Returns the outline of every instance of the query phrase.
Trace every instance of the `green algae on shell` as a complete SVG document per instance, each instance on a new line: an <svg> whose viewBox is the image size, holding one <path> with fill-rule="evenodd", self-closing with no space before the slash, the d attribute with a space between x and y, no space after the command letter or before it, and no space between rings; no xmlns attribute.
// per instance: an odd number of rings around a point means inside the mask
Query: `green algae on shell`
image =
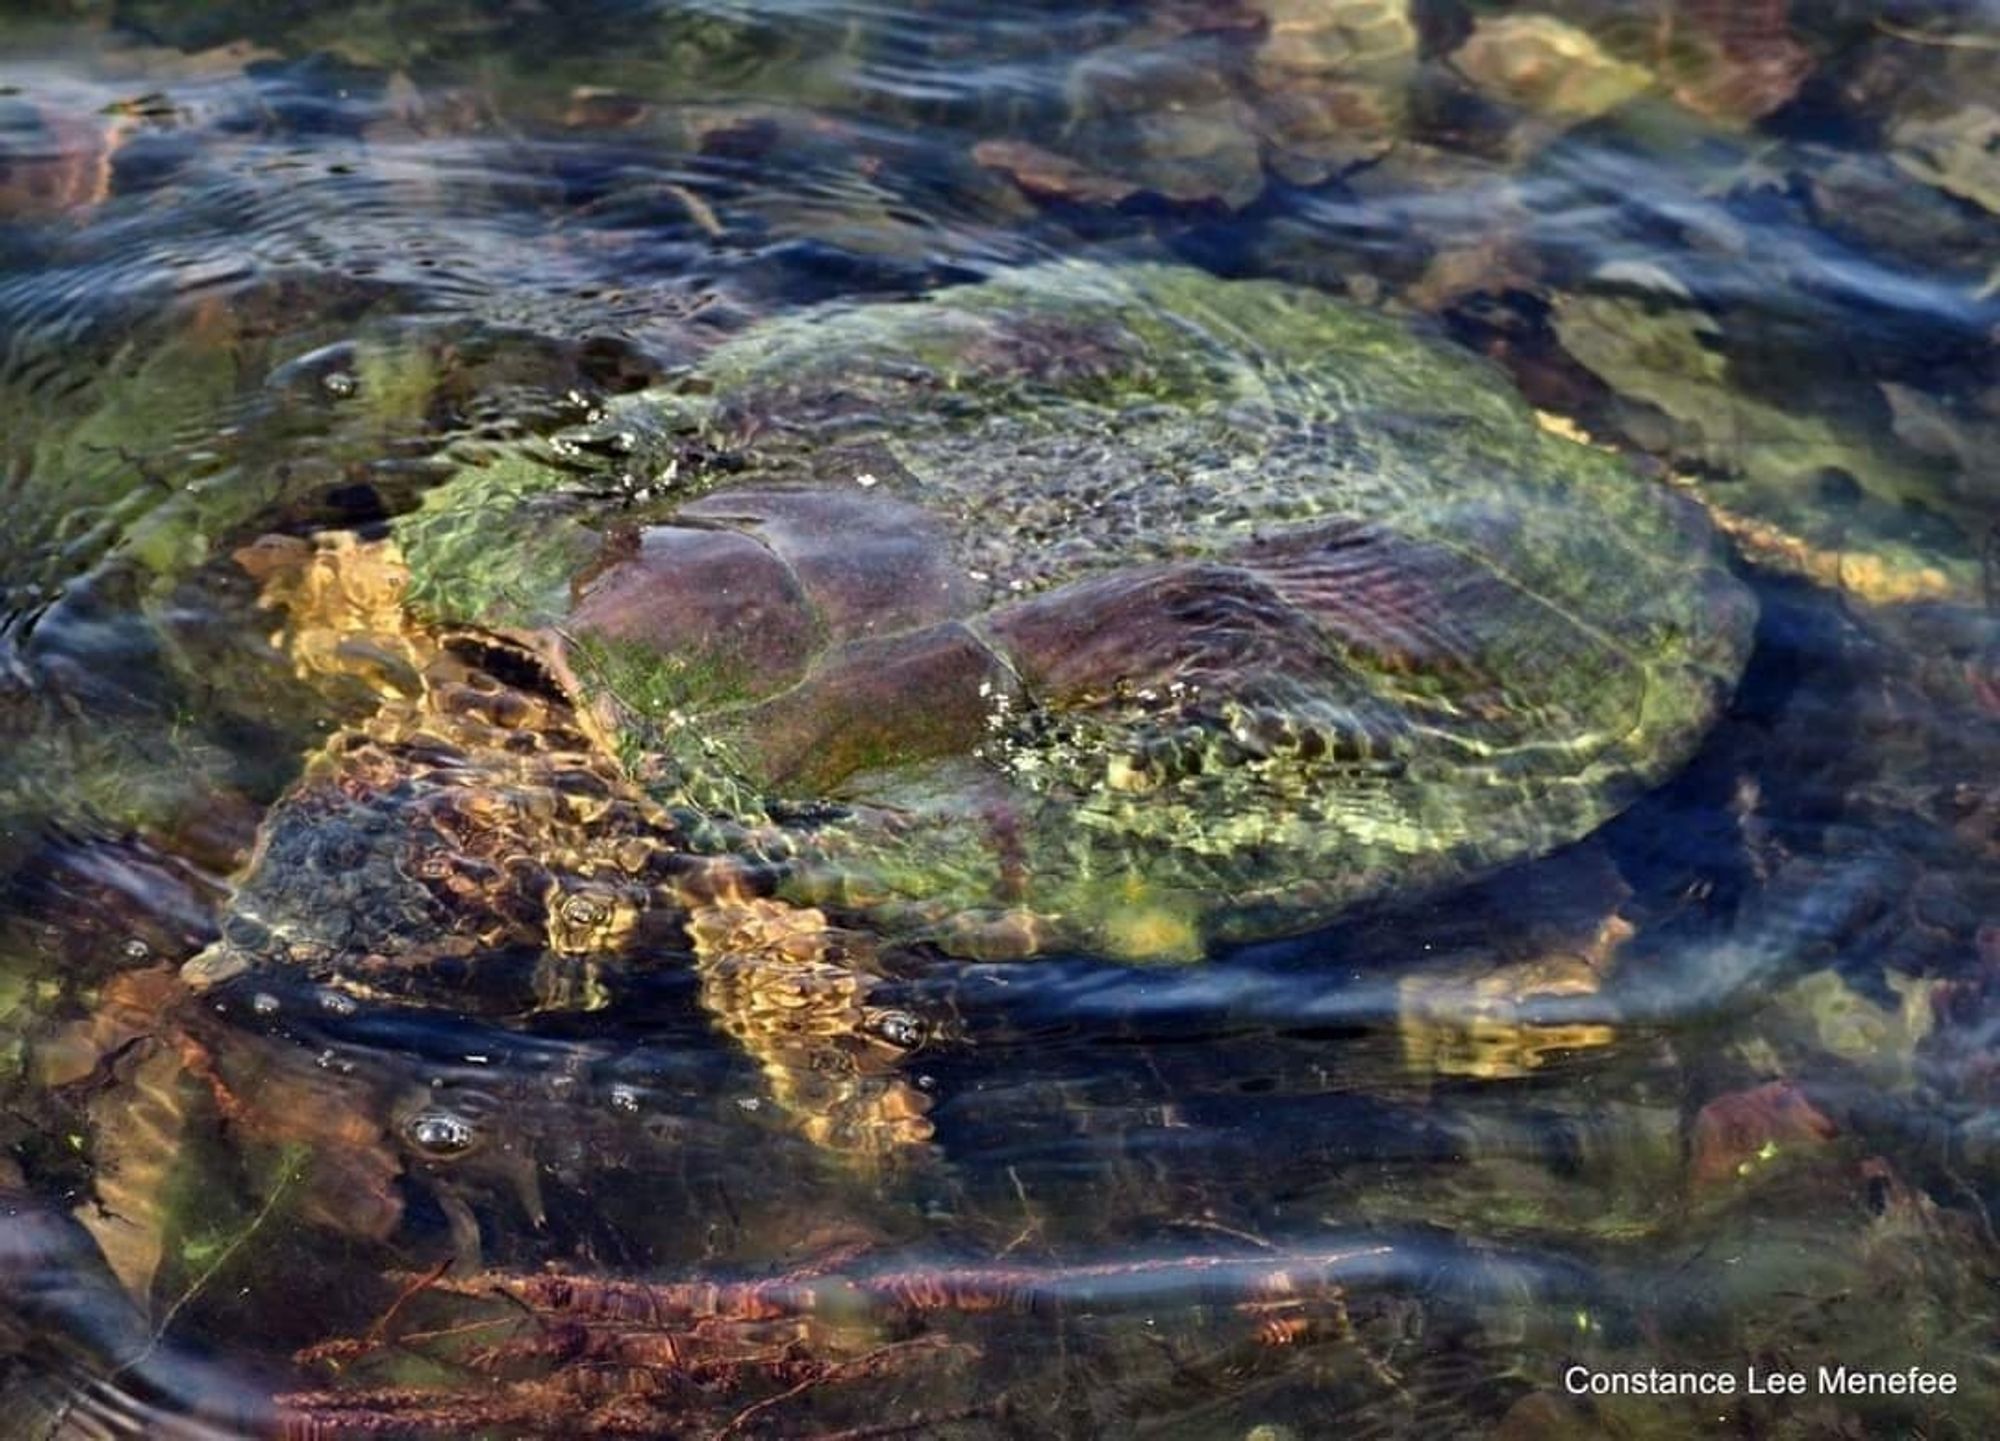
<svg viewBox="0 0 2000 1441"><path fill-rule="evenodd" d="M617 456L629 503L615 508L578 486L574 463L519 455L462 472L398 525L416 603L433 621L554 630L637 774L680 807L785 816L789 892L973 954L1074 944L1122 955L1193 955L1208 943L1300 929L1370 895L1445 882L1580 838L1685 760L1741 668L1752 610L1689 506L1599 452L1546 433L1493 369L1377 317L1300 288L1170 267L1047 264L902 304L835 305L761 325L721 346L669 387L620 399L584 443Z"/></svg>

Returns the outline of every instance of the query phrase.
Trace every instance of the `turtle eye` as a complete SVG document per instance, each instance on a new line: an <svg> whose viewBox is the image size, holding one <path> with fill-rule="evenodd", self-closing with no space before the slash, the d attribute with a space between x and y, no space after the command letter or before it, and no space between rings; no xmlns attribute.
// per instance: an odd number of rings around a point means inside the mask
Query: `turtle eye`
<svg viewBox="0 0 2000 1441"><path fill-rule="evenodd" d="M264 953L274 948L277 938L270 928L255 916L242 912L227 917L222 926L222 939L233 950L249 955Z"/></svg>
<svg viewBox="0 0 2000 1441"><path fill-rule="evenodd" d="M609 919L609 909L603 901L595 897L578 894L566 897L560 905L560 916L567 924L580 928L593 928L603 924Z"/></svg>

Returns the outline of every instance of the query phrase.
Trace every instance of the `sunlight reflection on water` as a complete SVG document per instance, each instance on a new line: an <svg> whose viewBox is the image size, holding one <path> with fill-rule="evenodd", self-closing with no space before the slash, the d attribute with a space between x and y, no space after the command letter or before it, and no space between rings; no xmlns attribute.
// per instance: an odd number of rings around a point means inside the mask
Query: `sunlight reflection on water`
<svg viewBox="0 0 2000 1441"><path fill-rule="evenodd" d="M1986 145L2000 13L1991 6L1741 7L1731 28L1700 0L1503 7L1338 0L1339 36L1286 0L1112 6L663 3L525 9L466 3L302 11L142 2L10 20L0 86L0 981L10 1079L5 1387L55 1435L147 1423L233 1431L296 1422L536 1429L580 1376L711 1378L688 1414L717 1430L821 1367L777 1434L845 1434L921 1403L968 1435L1054 1435L1521 1434L1541 1423L1674 1435L1696 1412L1556 1397L1559 1365L1922 1364L1961 1375L1963 1407L1838 1409L1829 1422L1974 1435L1992 1392L1994 990L2000 983L1992 768L2000 723L1992 445L2000 436L1999 191ZM179 1011L145 977L211 943L263 813L342 720L272 652L273 616L229 552L260 532L377 534L453 471L593 418L611 397L672 379L761 317L829 300L895 302L1040 259L1175 257L1325 287L1495 358L1550 420L1635 457L1634 485L1675 484L1712 513L1763 606L1755 654L1734 702L1688 768L1586 841L1441 894L1390 898L1319 932L1150 969L1068 954L1030 963L922 962L885 977L869 1003L905 1019L933 1144L856 1168L788 1129L760 1071L703 1014L689 944L661 943L616 1009L482 1022L299 986ZM133 1303L98 1254L121 1222L147 1229L171 1285ZM1527 100L1548 38L1613 104ZM560 1299L454 1292L474 1265L576 1282ZM1732 1410L1745 1434L1807 1435L1802 1411ZM470 1376L500 1379L477 1409L439 1418ZM1482 69L1477 34L1523 60ZM667 1285L717 1285L706 1312ZM1649 50L1666 11L1683 43Z"/></svg>

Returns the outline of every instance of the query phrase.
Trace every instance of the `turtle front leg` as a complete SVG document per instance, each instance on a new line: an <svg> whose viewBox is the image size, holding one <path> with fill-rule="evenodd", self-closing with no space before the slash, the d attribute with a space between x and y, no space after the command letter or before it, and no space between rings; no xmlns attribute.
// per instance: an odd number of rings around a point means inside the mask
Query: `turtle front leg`
<svg viewBox="0 0 2000 1441"><path fill-rule="evenodd" d="M763 898L700 905L689 914L687 928L696 954L702 1001L726 1031L759 1062L776 1101L810 1140L831 1150L881 1158L931 1138L930 1099L899 1073L902 1060L924 1040L923 1022L908 1013L869 1002L876 978L865 968L868 950L862 938L831 928L823 912Z"/></svg>

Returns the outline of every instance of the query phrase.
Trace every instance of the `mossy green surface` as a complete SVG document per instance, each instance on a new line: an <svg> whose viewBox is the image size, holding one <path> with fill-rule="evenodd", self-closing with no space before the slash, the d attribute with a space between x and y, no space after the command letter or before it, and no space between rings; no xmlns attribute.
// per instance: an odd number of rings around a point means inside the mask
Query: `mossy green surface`
<svg viewBox="0 0 2000 1441"><path fill-rule="evenodd" d="M966 753L866 768L838 785L839 816L798 834L794 895L863 905L943 935L969 915L1033 913L1051 936L1119 953L1195 954L1208 941L1302 927L1363 896L1445 879L1565 844L1592 829L1685 759L1743 662L1752 609L1689 508L1605 454L1550 435L1486 364L1312 291L1171 267L1049 264L912 302L831 307L760 326L721 347L671 392L628 397L597 430L623 433L654 498L615 512L554 466L519 460L465 473L403 526L420 601L445 619L536 624L562 609L561 580L594 534L670 516L687 498L730 485L878 486L943 518L976 600L968 624L1024 680L1019 695L992 694L986 738ZM1009 639L1007 608L1043 596L1059 609L1087 583L1181 562L1227 567L1272 538L1353 522L1391 536L1384 568L1351 579L1360 638L1320 628L1292 649L1188 660L1171 686L1129 685L1112 673L1087 694L1040 693ZM633 749L671 749L677 772L726 762L730 747L658 740L662 705L682 736L727 737L755 719L722 676L682 677L678 658L625 655L597 672L655 735ZM1144 652L1149 611L1102 623ZM1453 663L1433 665L1409 640L1445 642ZM1177 642L1199 649L1209 624L1196 619Z"/></svg>
<svg viewBox="0 0 2000 1441"><path fill-rule="evenodd" d="M509 455L463 472L455 480L427 494L418 510L398 523L398 536L412 567L411 601L421 612L442 620L475 617L487 625L534 626L558 620L567 610L571 578L596 550L597 538L581 519L542 504L557 483L555 473L527 458Z"/></svg>

